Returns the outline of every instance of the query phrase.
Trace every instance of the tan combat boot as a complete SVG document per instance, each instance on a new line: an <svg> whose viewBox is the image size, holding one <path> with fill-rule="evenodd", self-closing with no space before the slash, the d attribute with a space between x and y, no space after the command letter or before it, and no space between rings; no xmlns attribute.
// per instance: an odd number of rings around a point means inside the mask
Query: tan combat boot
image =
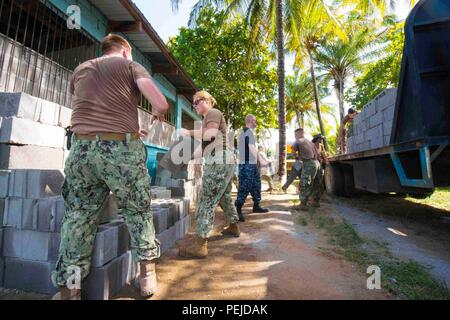
<svg viewBox="0 0 450 320"><path fill-rule="evenodd" d="M238 223L235 223L231 224L226 228L222 231L223 236L224 235L228 235L236 237L239 237L240 235L240 229Z"/></svg>
<svg viewBox="0 0 450 320"><path fill-rule="evenodd" d="M140 275L138 279L139 283L140 293L142 297L149 297L155 294L157 290L156 264L152 261L140 261L139 265L140 267Z"/></svg>
<svg viewBox="0 0 450 320"><path fill-rule="evenodd" d="M60 287L60 288L59 292L55 294L52 298L52 300L81 300L81 290L79 289L69 289L66 287Z"/></svg>
<svg viewBox="0 0 450 320"><path fill-rule="evenodd" d="M196 235L192 242L183 246L179 248L179 254L181 257L192 258L205 258L208 254L207 243L207 239L202 238L197 235Z"/></svg>

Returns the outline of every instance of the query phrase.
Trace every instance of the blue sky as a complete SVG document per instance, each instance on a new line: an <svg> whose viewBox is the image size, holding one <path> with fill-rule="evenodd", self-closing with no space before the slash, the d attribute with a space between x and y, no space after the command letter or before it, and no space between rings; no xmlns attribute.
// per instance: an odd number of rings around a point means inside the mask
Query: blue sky
<svg viewBox="0 0 450 320"><path fill-rule="evenodd" d="M174 36L178 33L178 29L182 26L187 26L189 18L189 14L193 5L198 1L196 0L182 0L182 2L177 13L173 12L170 0L134 0L134 1L164 41L168 40L170 36ZM400 0L399 5L396 11L397 15L401 18L405 18L408 12L408 9L406 4L410 0Z"/></svg>

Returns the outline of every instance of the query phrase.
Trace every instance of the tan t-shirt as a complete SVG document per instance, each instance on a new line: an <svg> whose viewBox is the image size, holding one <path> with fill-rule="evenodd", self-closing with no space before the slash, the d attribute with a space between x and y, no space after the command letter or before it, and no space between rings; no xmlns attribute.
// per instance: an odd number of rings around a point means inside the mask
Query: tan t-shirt
<svg viewBox="0 0 450 320"><path fill-rule="evenodd" d="M313 159L318 160L319 156L317 150L317 149L313 143L307 139L303 138L296 140L296 145L297 147L302 161Z"/></svg>
<svg viewBox="0 0 450 320"><path fill-rule="evenodd" d="M219 125L218 129L220 133L216 138L215 140L211 141L204 141L203 139L203 149L204 149L210 144L214 142L215 146L216 145L221 142L220 141L219 139L223 140L222 141L223 149L226 150L227 148L227 136L226 138L227 130L227 126L226 121L221 111L217 109L213 108L208 111L208 113L204 116L203 120L202 125L203 128L207 128L208 123L213 122Z"/></svg>
<svg viewBox="0 0 450 320"><path fill-rule="evenodd" d="M130 61L121 57L102 57L90 60L79 65L75 70L72 76L70 90L73 95L72 106L73 111L71 121L72 130L76 133L83 134L92 134L105 132L122 133L134 133L139 131L137 106L140 98L140 92L136 83L137 79L151 77L145 68L136 62Z"/></svg>

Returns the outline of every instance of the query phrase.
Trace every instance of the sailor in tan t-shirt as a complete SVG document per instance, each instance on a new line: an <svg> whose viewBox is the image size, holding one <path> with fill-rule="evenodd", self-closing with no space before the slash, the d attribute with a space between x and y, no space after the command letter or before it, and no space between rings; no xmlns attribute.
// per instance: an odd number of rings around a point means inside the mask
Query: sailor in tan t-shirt
<svg viewBox="0 0 450 320"><path fill-rule="evenodd" d="M142 296L151 296L157 289L154 259L160 256L160 246L155 234L151 209L151 190L150 179L146 165L146 148L140 138L137 107L141 93L150 101L157 117L161 118L168 108L166 99L152 80L148 72L139 64L132 61L131 48L126 40L116 35L108 35L101 43L103 56L83 63L74 70L71 83L71 91L73 95L71 124L74 135L72 148L65 165L65 180L62 189L65 205L65 214L61 231L61 242L56 269L52 275L52 282L61 290L53 299L80 299L82 289L69 286L68 281L73 278L74 272L81 275L80 283L89 274L91 259L100 211L110 190L114 195L125 219L130 234L133 259L139 263L140 269L139 283Z"/></svg>
<svg viewBox="0 0 450 320"><path fill-rule="evenodd" d="M216 101L207 91L199 91L194 96L194 106L197 113L203 117L202 128L199 130L191 130L181 129L180 134L186 136L190 136L198 138L202 140L204 163L203 170L202 187L195 214L196 224L196 236L193 243L183 246L179 248L179 255L183 257L196 258L202 258L206 257L208 253L207 246L207 240L214 226L215 209L219 204L223 210L225 220L229 226L223 230L223 234L239 237L240 233L238 222L239 220L236 209L232 201L232 179L235 169L234 157L233 152L229 149L226 135L227 131L226 121L221 111L215 108Z"/></svg>
<svg viewBox="0 0 450 320"><path fill-rule="evenodd" d="M314 144L304 137L304 130L301 128L296 130L299 137L297 144L299 149L300 157L303 163L302 173L300 179L300 199L301 203L300 208L302 210L308 210L308 201L311 199L310 205L318 207L321 193L321 179L319 170L321 166L319 160L319 154Z"/></svg>

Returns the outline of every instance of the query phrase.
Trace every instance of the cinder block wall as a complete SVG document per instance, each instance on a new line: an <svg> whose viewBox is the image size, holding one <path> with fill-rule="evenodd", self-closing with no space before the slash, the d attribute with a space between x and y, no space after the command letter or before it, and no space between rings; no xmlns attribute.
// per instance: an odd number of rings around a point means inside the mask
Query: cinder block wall
<svg viewBox="0 0 450 320"><path fill-rule="evenodd" d="M362 111L354 118L353 127L353 135L349 137L347 144L348 146L348 153L354 153L382 147L389 145L390 141L392 127L396 101L397 89L386 89L373 100L363 107Z"/></svg>
<svg viewBox="0 0 450 320"><path fill-rule="evenodd" d="M0 286L28 291L51 294L56 291L50 280L50 275L55 266L59 247L61 226L64 213L64 204L61 194L61 188L64 178L64 162L70 152L65 147L64 127L70 124L71 110L57 104L22 93L0 93ZM138 269L131 259L128 231L113 196L109 195L103 206L92 261L91 275L83 283L85 299L108 299L138 275ZM155 199L152 206L156 231L164 252L173 246L176 240L182 237L190 228L190 218L189 214L190 198L171 199L172 195L169 188L155 187L154 194ZM163 138L154 135L149 138L150 143L158 143L170 145L174 130L173 126L163 124ZM150 117L147 113L140 111L140 121L143 126Z"/></svg>

